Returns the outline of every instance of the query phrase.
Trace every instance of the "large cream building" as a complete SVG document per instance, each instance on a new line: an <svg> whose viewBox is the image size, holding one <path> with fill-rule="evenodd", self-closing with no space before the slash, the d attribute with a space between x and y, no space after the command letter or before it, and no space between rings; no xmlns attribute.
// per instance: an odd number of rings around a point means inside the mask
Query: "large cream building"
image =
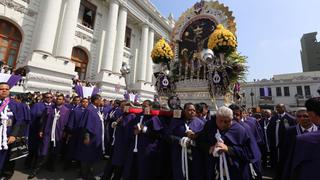
<svg viewBox="0 0 320 180"><path fill-rule="evenodd" d="M265 79L261 80L257 80L243 84L242 90L241 94L245 96L241 104L246 106L248 108L255 107L259 107L262 109L274 109L277 104L281 103L285 104L289 111L295 111L299 107L303 107L306 100L310 98L319 96L320 90L320 71L311 71L313 72L294 73L275 75L269 80Z"/></svg>
<svg viewBox="0 0 320 180"><path fill-rule="evenodd" d="M144 98L153 98L154 88L152 84L153 65L150 56L154 43L161 37L168 39L174 25L174 18L164 18L148 0L0 0L0 60L15 69L26 67L27 73L23 84L14 88L15 91L25 92L30 91L39 91L43 92L49 90L62 92L67 94L71 92L72 78L77 76L82 80L98 83L104 97L112 98L121 97L124 90L125 82L120 73L122 62L127 62L131 68L131 72L129 76L129 87L137 92Z"/></svg>

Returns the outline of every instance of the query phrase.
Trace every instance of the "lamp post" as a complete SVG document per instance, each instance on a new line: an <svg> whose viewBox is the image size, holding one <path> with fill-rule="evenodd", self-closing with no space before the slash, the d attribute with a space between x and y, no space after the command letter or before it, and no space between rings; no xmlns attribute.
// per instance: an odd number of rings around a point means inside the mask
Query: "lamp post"
<svg viewBox="0 0 320 180"><path fill-rule="evenodd" d="M253 109L253 97L255 94L251 91L250 95L251 97L251 106Z"/></svg>
<svg viewBox="0 0 320 180"><path fill-rule="evenodd" d="M130 67L125 61L124 63L123 61L122 66L120 70L122 76L124 77L125 81L125 90L128 91L129 91L128 78L129 73L130 75Z"/></svg>
<svg viewBox="0 0 320 180"><path fill-rule="evenodd" d="M298 108L299 106L299 95L297 94L295 94L296 102Z"/></svg>

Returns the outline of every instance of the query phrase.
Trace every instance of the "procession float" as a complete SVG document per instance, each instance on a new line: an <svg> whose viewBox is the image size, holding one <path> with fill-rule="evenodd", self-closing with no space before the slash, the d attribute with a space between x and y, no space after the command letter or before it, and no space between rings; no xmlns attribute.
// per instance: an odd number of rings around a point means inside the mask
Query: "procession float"
<svg viewBox="0 0 320 180"><path fill-rule="evenodd" d="M240 87L239 83L244 81L246 70L246 57L237 52L237 42L235 18L227 6L216 1L203 1L195 3L195 5L184 12L175 24L170 40L160 39L156 44L152 52L152 59L157 69L154 73L156 80L155 87L161 103L163 105L167 103L172 110L181 104L189 102L197 103L204 102L208 104L213 110L222 105L226 105L235 102L242 97L239 93Z"/></svg>

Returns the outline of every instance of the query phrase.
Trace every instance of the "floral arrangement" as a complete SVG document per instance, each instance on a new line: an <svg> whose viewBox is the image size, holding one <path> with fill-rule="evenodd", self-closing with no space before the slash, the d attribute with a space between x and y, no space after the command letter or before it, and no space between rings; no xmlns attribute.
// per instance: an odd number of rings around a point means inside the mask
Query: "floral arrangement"
<svg viewBox="0 0 320 180"><path fill-rule="evenodd" d="M244 82L246 78L245 76L247 71L248 71L248 67L246 66L247 58L248 57L244 56L237 52L232 52L226 60L226 66L225 68L229 78L230 84L231 85L233 85L239 82Z"/></svg>
<svg viewBox="0 0 320 180"><path fill-rule="evenodd" d="M173 52L169 44L162 38L156 44L152 51L151 56L152 59L155 64L165 63L169 63L173 58Z"/></svg>
<svg viewBox="0 0 320 180"><path fill-rule="evenodd" d="M214 52L219 53L224 53L227 55L229 55L236 50L237 45L237 41L236 38L233 33L226 29L224 27L222 24L219 24L212 34L210 36L208 42L208 48L213 50Z"/></svg>

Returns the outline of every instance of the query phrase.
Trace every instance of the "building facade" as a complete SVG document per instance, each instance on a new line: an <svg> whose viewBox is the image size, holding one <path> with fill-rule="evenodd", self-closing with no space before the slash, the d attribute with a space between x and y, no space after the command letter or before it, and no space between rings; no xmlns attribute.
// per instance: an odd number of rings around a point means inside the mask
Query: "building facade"
<svg viewBox="0 0 320 180"><path fill-rule="evenodd" d="M152 83L153 65L150 55L155 41L162 37L168 39L174 25L174 19L164 18L148 0L0 0L0 61L14 69L25 68L27 72L23 85L15 88L15 91L23 92L46 91L57 91L68 94L72 91L72 79L77 78L98 84L102 91L102 96L109 98L121 98L124 92L125 84L124 77L121 76L120 70L123 62L130 64L131 72L128 77L128 85L130 89L135 91L145 98L153 98L154 88Z"/></svg>
<svg viewBox="0 0 320 180"><path fill-rule="evenodd" d="M277 104L282 103L286 105L287 109L291 111L295 111L299 107L303 107L307 98L319 96L318 90L320 89L320 71L312 71L314 72L294 73L290 74L274 75L272 79L268 80L261 80L244 84L241 92L244 97L241 104L249 108L253 107L254 108L258 107L261 109L274 109Z"/></svg>
<svg viewBox="0 0 320 180"><path fill-rule="evenodd" d="M320 71L320 42L318 42L317 37L317 32L311 32L313 33L308 33L303 35L301 39L301 58L303 70L303 72L314 71Z"/></svg>

